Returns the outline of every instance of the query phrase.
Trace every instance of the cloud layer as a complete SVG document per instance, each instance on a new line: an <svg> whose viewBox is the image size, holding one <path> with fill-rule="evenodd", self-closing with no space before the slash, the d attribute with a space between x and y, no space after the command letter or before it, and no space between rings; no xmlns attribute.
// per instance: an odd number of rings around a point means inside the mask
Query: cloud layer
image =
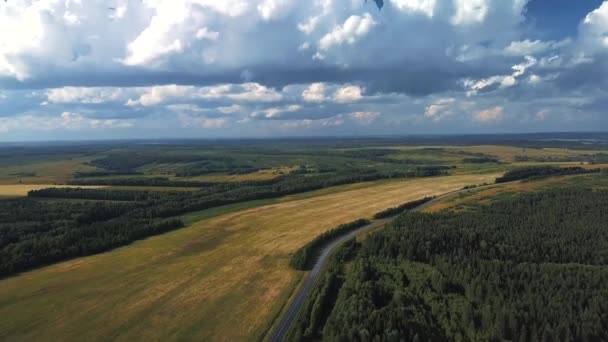
<svg viewBox="0 0 608 342"><path fill-rule="evenodd" d="M544 40L542 27L535 26L527 17L527 0L386 0L381 10L372 1L304 0L111 0L15 0L0 4L0 140L92 137L251 136L357 134L451 133L501 131L588 130L608 127L606 115L608 82L608 1L601 2L572 28L572 35Z"/></svg>

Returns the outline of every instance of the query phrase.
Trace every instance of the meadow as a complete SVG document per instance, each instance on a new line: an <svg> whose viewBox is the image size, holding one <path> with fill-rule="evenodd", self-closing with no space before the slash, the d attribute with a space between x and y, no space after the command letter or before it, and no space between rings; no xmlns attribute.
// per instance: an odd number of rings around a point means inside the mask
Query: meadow
<svg viewBox="0 0 608 342"><path fill-rule="evenodd" d="M139 241L110 252L59 263L0 281L0 315L5 318L0 322L0 339L7 340L72 340L84 338L88 340L177 339L216 340L251 340L263 337L303 274L288 268L290 254L320 233L339 224L361 217L369 217L378 211L411 200L459 189L466 185L492 181L496 174L453 176L423 179L379 182L338 187L313 194L293 195L275 203L205 218L177 231Z"/></svg>

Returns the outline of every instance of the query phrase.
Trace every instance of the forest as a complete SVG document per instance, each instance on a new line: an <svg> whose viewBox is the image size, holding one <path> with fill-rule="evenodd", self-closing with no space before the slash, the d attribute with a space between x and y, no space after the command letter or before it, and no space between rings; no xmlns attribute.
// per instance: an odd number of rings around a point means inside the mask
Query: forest
<svg viewBox="0 0 608 342"><path fill-rule="evenodd" d="M135 202L72 202L68 201L40 202L28 199L0 201L0 277L65 259L102 252L145 237L169 231L184 226L180 219L152 217Z"/></svg>
<svg viewBox="0 0 608 342"><path fill-rule="evenodd" d="M301 316L291 333L294 340L371 341L409 340L414 341L504 341L603 341L608 339L608 288L605 284L608 280L608 210L608 192L574 187L519 195L494 201L473 211L460 212L420 213L405 213L387 227L364 240L347 270L324 280L315 291L319 293L330 291L335 299L321 312ZM308 303L310 313L317 303Z"/></svg>
<svg viewBox="0 0 608 342"><path fill-rule="evenodd" d="M364 219L360 219L344 224L329 230L320 235L294 253L290 260L290 266L298 270L310 270L313 266L321 251L322 247L338 237L346 234L359 228L367 225L371 223L371 221Z"/></svg>

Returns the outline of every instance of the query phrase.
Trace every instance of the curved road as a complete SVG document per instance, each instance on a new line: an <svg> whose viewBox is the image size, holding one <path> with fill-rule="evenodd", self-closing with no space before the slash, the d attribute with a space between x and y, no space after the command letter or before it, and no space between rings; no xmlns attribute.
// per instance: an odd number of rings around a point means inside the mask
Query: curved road
<svg viewBox="0 0 608 342"><path fill-rule="evenodd" d="M392 217L375 221L335 240L324 248L313 268L306 277L304 284L299 290L294 300L290 303L287 311L270 337L270 342L283 342L287 333L305 300L312 286L318 278L323 267L329 256L339 244L359 234L367 231L376 226L388 223L400 216L398 215ZM445 193L438 196L428 202L424 203L409 211L415 211L423 209L434 202L456 193L472 190L481 190L490 187L495 186L495 183L470 189L460 189Z"/></svg>
<svg viewBox="0 0 608 342"><path fill-rule="evenodd" d="M303 285L299 290L295 298L290 304L289 308L282 318L279 324L270 337L270 341L275 342L279 342L284 341L286 335L296 317L308 294L312 286L319 276L327 258L330 254L338 245L360 233L367 231L381 223L388 222L395 218L388 218L390 219L377 220L365 226L359 228L346 235L340 237L325 247L319 257L311 271L309 272Z"/></svg>

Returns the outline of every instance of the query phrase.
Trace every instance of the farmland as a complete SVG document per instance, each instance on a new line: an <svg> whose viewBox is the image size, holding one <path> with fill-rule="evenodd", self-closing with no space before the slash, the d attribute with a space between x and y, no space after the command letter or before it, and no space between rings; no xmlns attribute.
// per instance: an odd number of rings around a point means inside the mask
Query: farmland
<svg viewBox="0 0 608 342"><path fill-rule="evenodd" d="M466 146L439 139L423 143L390 139L305 141L297 140L238 142L191 142L117 145L100 143L84 146L30 147L19 150L0 149L0 219L0 273L0 316L0 340L80 339L95 340L252 340L265 338L305 273L291 269L288 262L294 252L330 228L361 218L370 218L377 212L414 200L470 188L442 199L426 209L430 212L465 211L520 192L576 184L606 187L604 145L590 146L572 142L565 146L523 140L500 146L477 137ZM505 173L525 167L550 166L581 167L575 170L598 169L592 174L549 177L488 186ZM379 225L370 236L384 229Z"/></svg>
<svg viewBox="0 0 608 342"><path fill-rule="evenodd" d="M406 201L459 189L468 184L490 181L497 175L452 176L437 179L379 182L360 187L345 186L328 194L308 195L301 199L296 195L271 204L197 221L186 228L142 241L111 252L61 263L0 281L0 314L5 317L0 324L3 339L76 338L81 335L94 340L104 340L110 337L128 340L136 337L148 339L209 339L246 340L263 335L298 281L302 273L291 270L288 265L289 255L316 235L338 224L362 217L368 217L380 210Z"/></svg>

